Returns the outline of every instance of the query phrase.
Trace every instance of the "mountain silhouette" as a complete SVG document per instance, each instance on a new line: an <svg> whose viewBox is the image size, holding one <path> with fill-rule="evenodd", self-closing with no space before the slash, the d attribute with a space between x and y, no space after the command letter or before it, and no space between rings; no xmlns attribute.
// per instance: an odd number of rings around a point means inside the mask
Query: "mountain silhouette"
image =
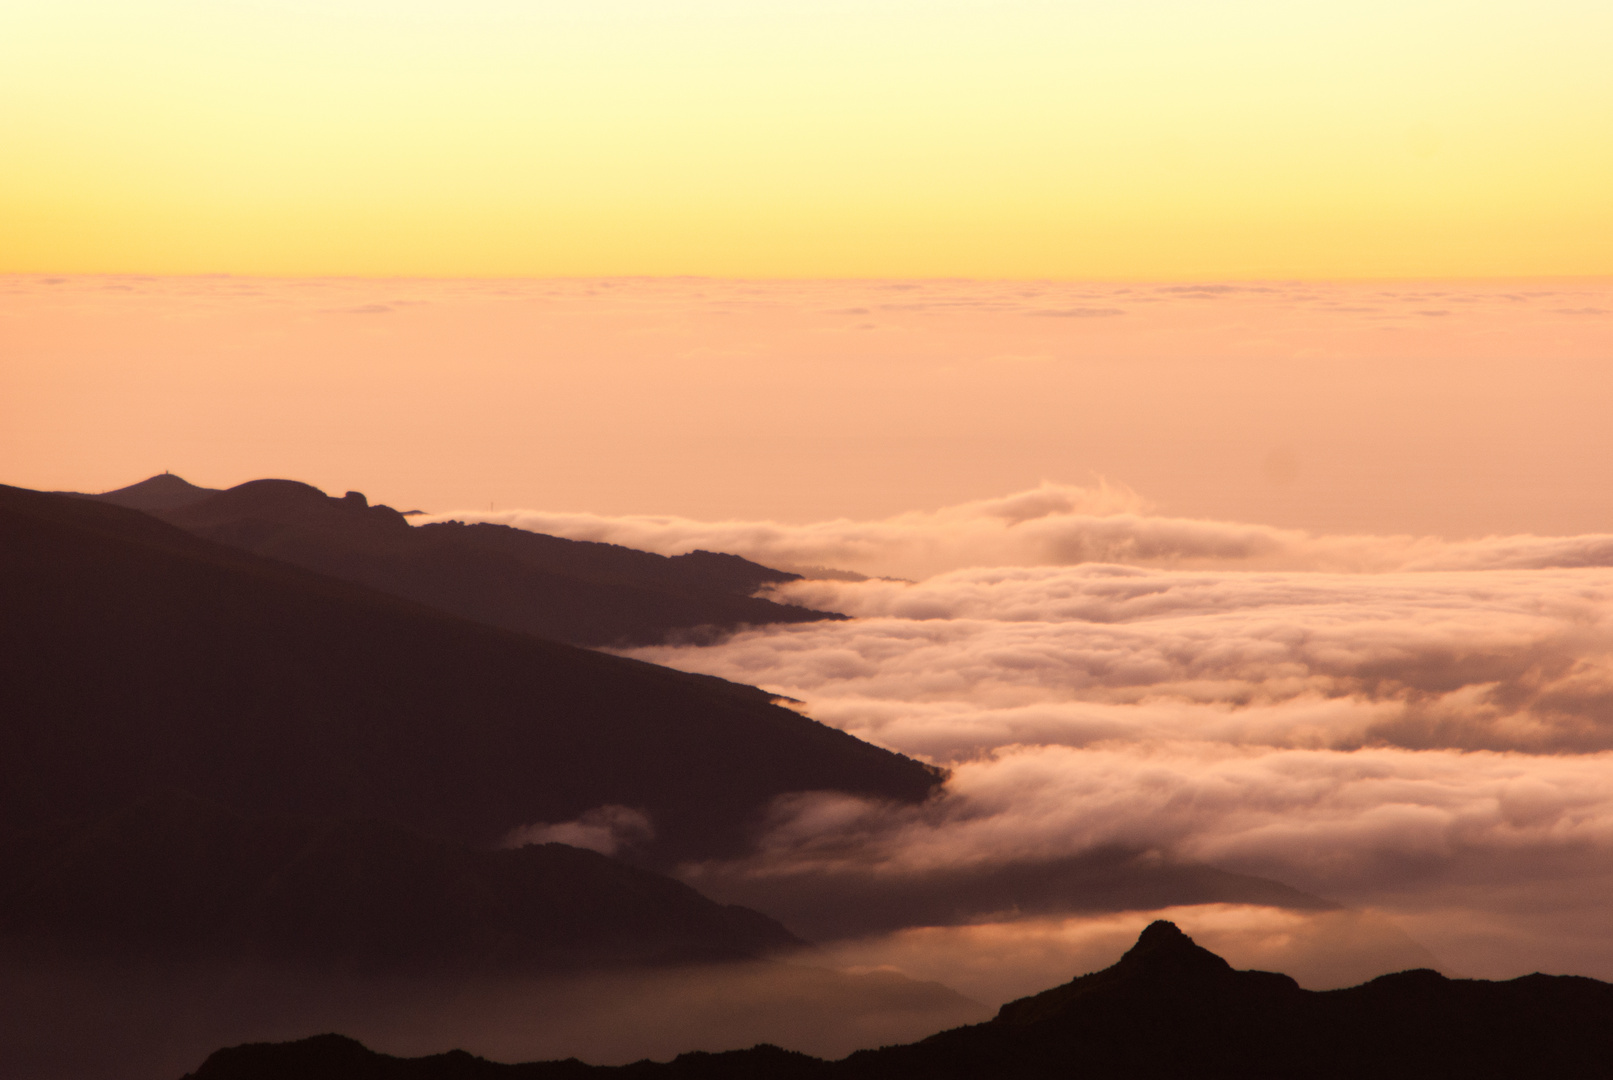
<svg viewBox="0 0 1613 1080"><path fill-rule="evenodd" d="M733 555L701 551L670 557L609 544L569 540L496 524L448 522L411 526L404 515L352 491L337 499L307 484L285 480L257 480L217 493L191 487L176 477L160 476L96 499L148 510L198 536L396 595L483 623L585 646L640 645L675 639L703 640L740 626L842 619L842 615L772 602L752 596L761 586L799 579ZM181 499L176 484L188 489Z"/></svg>
<svg viewBox="0 0 1613 1080"><path fill-rule="evenodd" d="M215 1052L186 1080L568 1080L609 1075L676 1080L750 1080L770 1077L821 1080L1037 1080L1126 1077L1130 1080L1340 1080L1370 1077L1391 1080L1516 1080L1521 1077L1606 1078L1613 1058L1613 985L1581 977L1531 975L1504 982L1449 979L1430 969L1401 972L1341 991L1311 992L1282 974L1234 969L1166 921L1151 924L1117 964L1040 994L1009 1003L989 1022L946 1031L914 1044L862 1051L832 1063L767 1046L719 1054L686 1054L669 1063L644 1062L619 1068L591 1067L575 1061L501 1065L458 1052L417 1059L392 1059L335 1034L290 1043L247 1045Z"/></svg>
<svg viewBox="0 0 1613 1080"><path fill-rule="evenodd" d="M148 512L176 510L196 503L218 493L219 489L204 488L193 485L176 475L165 472L126 487L98 494L72 493L60 493Z"/></svg>
<svg viewBox="0 0 1613 1080"><path fill-rule="evenodd" d="M681 882L581 849L555 843L481 852L457 843L426 840L385 822L249 817L192 796L168 792L89 822L53 826L0 841L0 934L39 950L102 962L251 961L373 973L502 975L609 966L706 962L753 958L801 945L785 928L753 910L715 904Z"/></svg>
<svg viewBox="0 0 1613 1080"><path fill-rule="evenodd" d="M524 825L567 822L604 805L646 814L651 833L624 853L652 866L744 853L752 844L761 811L784 792L835 790L907 802L924 800L940 782L938 771L781 708L761 690L493 628L196 537L143 513L93 501L0 486L0 830L106 814L162 791L178 790L256 815L389 820L427 836L486 848Z"/></svg>

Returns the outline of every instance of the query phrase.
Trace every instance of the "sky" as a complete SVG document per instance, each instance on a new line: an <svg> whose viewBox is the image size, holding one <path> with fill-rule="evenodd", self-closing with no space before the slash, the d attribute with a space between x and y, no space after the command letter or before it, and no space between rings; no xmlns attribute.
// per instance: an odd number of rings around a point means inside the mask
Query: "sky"
<svg viewBox="0 0 1613 1080"><path fill-rule="evenodd" d="M991 0L605 0L584 4L537 0L12 0L0 10L0 272L471 276L677 274L755 277L1211 278L1536 276L1613 274L1613 72L1605 61L1613 10L1595 0L1359 0L1295 4L1271 0Z"/></svg>

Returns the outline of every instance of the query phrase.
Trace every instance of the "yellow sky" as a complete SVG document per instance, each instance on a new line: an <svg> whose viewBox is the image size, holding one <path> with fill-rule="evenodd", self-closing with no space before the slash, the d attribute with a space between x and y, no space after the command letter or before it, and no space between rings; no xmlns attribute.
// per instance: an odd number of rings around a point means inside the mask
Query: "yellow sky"
<svg viewBox="0 0 1613 1080"><path fill-rule="evenodd" d="M874 0L572 0L53 0L0 7L0 271L425 275L706 274L772 276L1191 277L1606 274L1613 271L1613 5L1589 0L1369 0L1304 4L1266 0L1138 0L1134 3Z"/></svg>

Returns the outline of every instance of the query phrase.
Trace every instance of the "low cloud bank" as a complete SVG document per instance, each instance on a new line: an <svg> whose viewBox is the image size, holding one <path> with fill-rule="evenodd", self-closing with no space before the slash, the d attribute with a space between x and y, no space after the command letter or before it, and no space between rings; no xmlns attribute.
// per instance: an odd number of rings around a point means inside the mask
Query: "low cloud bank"
<svg viewBox="0 0 1613 1080"><path fill-rule="evenodd" d="M796 796L777 804L759 855L742 863L685 867L686 878L715 896L768 909L823 939L890 943L925 928L968 942L967 926L1034 927L1181 905L1265 910L1271 951L1283 919L1320 918L1330 901L1392 921L1458 973L1500 978L1538 969L1613 977L1613 923L1600 899L1613 880L1613 536L1509 536L1457 541L1401 536L1323 536L1268 526L1165 517L1124 487L1042 487L1026 493L876 521L792 525L553 514L476 515L545 531L666 551L722 549L774 564L823 565L921 580L805 580L772 589L774 599L852 614L851 621L751 630L712 645L635 649L640 658L757 685L797 700L816 719L953 770L943 795L922 807L893 807L827 794Z"/></svg>
<svg viewBox="0 0 1613 1080"><path fill-rule="evenodd" d="M450 520L495 522L573 539L612 543L671 555L701 549L729 552L783 568L828 566L875 575L924 577L970 567L1032 567L1103 563L1176 568L1293 569L1356 573L1365 572L1613 567L1613 534L1566 537L1506 536L1454 541L1414 536L1329 536L1263 525L1165 516L1152 513L1148 502L1126 487L1105 483L1087 487L1046 483L1030 491L872 521L837 520L795 525L769 521L705 522L670 516L609 516L578 512L457 512L417 517L417 523Z"/></svg>
<svg viewBox="0 0 1613 1080"><path fill-rule="evenodd" d="M1539 969L1613 977L1613 925L1594 900L1613 880L1613 569L1579 568L1406 571L1373 574L1302 571L1173 570L1102 564L963 569L916 582L805 581L780 587L779 598L850 612L853 621L747 632L711 647L639 649L640 657L755 684L801 700L810 715L876 742L952 768L944 796L921 808L897 808L824 794L781 802L761 855L742 866L690 868L690 879L763 905L792 891L833 895L831 884L943 882L954 895L1106 852L1255 876L1394 920L1456 972L1500 978ZM1067 889L1068 907L1100 920L1130 906L1237 901L1237 896L1138 892L1146 875L1127 878L1133 899L1082 901L1097 879L1089 875ZM1033 907L1038 892L1021 888L1008 918L1056 918ZM1002 922L979 905L950 922ZM1303 905L1280 897L1257 903L1303 915Z"/></svg>
<svg viewBox="0 0 1613 1080"><path fill-rule="evenodd" d="M1100 969L1116 962L1150 921L1163 918L1177 923L1200 944L1224 957L1236 968L1284 971L1310 990L1357 985L1387 971L1438 966L1439 961L1390 920L1376 913L1342 910L1319 912L1234 904L1206 904L1056 918L1026 918L961 926L922 927L866 939L842 942L825 951L825 958L843 967L895 968L918 978L944 980L972 998L995 1005L1063 983L1076 974Z"/></svg>
<svg viewBox="0 0 1613 1080"><path fill-rule="evenodd" d="M1203 743L1151 744L1137 748L1012 747L957 767L946 798L922 808L896 808L827 795L798 797L781 805L766 851L752 866L752 873L788 876L818 869L872 868L881 875L904 875L948 867L1026 863L1112 848L1161 852L1263 876L1354 903L1371 903L1381 889L1399 890L1411 874L1429 881L1447 873L1465 873L1481 858L1498 884L1540 874L1547 854L1613 854L1613 755L1534 757L1524 755L1371 749L1354 751L1244 750Z"/></svg>

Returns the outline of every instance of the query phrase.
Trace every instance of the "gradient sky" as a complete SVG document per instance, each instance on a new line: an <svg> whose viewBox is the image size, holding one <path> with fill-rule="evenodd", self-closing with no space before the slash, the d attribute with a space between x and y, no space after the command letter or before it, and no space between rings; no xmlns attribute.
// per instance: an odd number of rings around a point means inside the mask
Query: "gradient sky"
<svg viewBox="0 0 1613 1080"><path fill-rule="evenodd" d="M1036 2L1032 0L592 0L15 0L0 7L0 271L417 275L630 274L1187 277L1561 275L1613 273L1613 63L1613 7L1599 0L1456 0Z"/></svg>

